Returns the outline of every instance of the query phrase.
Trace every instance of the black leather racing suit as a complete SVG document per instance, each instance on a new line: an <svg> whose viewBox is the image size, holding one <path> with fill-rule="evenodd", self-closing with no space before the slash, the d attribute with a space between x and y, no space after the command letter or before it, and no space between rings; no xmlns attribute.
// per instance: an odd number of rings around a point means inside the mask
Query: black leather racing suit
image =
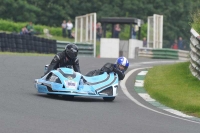
<svg viewBox="0 0 200 133"><path fill-rule="evenodd" d="M46 74L52 70L54 70L60 67L72 66L75 72L80 72L79 60L78 58L72 59L68 58L66 55L65 51L64 51L62 52L61 52L56 55L55 55L50 64L48 67L48 68L45 74ZM68 60L65 59L67 58Z"/></svg>
<svg viewBox="0 0 200 133"><path fill-rule="evenodd" d="M109 72L114 72L118 74L119 80L123 80L125 76L125 74L114 66L116 65L111 63L107 63L100 69L94 70L87 73L85 76L93 76L103 74L104 72L111 73Z"/></svg>

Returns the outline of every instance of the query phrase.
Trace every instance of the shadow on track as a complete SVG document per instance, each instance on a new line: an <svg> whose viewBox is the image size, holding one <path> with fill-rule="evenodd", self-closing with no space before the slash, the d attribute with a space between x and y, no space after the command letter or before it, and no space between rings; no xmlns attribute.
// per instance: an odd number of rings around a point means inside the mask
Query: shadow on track
<svg viewBox="0 0 200 133"><path fill-rule="evenodd" d="M64 96L64 97L60 95L53 95L39 94L35 94L33 95L46 98L58 100L62 100L76 102L110 102L108 101L104 101L103 98L102 98L98 97L100 98L94 97L88 97L74 96L75 97L68 96Z"/></svg>

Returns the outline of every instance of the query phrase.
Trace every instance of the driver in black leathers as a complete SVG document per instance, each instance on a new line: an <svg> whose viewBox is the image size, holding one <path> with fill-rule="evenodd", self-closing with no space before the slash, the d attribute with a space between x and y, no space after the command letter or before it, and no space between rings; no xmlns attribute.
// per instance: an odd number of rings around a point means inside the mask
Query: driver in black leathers
<svg viewBox="0 0 200 133"><path fill-rule="evenodd" d="M50 64L48 67L48 68L44 75L45 75L52 70L54 70L60 67L63 67L72 66L75 72L79 72L80 73L79 59L77 58L78 52L78 47L74 44L72 43L70 43L66 45L65 50L55 55Z"/></svg>

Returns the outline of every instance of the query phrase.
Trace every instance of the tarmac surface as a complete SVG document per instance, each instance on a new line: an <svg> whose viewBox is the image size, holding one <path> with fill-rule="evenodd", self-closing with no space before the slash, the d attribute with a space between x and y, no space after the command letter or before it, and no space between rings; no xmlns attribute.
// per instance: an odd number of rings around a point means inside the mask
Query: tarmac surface
<svg viewBox="0 0 200 133"><path fill-rule="evenodd" d="M151 104L138 95L138 94L134 89L136 77L143 69L135 71L129 75L125 83L125 87L119 87L119 94L113 102L105 102L103 99L99 98L75 97L72 101L57 97L52 97L38 93L34 87L34 79L41 77L44 71L44 66L49 63L53 57L47 56L31 56L9 55L0 55L0 74L1 78L0 83L0 133L53 133L57 132L78 133L124 133L122 132L131 133L199 133L200 129L199 123L183 120L188 118L181 117L156 107ZM99 68L107 62L115 62L115 59L111 59L82 57L80 60L81 72L84 74L91 70ZM134 69L170 63L176 63L176 61L168 61L139 58L141 59L129 59L130 63L129 69L127 73ZM135 102L126 95L128 94L138 102ZM124 88L128 89L126 93L124 93ZM153 110L142 107L144 106ZM139 102L143 106L138 105ZM172 115L176 117L167 116ZM166 114L168 115L163 115L162 113Z"/></svg>

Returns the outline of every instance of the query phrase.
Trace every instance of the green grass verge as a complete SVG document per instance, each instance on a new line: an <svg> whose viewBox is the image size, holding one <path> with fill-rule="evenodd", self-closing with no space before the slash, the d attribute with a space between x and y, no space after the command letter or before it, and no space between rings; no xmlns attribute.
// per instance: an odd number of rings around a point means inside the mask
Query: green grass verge
<svg viewBox="0 0 200 133"><path fill-rule="evenodd" d="M74 42L76 40L69 38L64 38L60 36L53 36L50 38L47 39L51 39L61 41ZM41 37L46 38L48 37L43 34L40 35L37 36Z"/></svg>
<svg viewBox="0 0 200 133"><path fill-rule="evenodd" d="M100 54L100 42L98 40L96 43L96 56L97 58Z"/></svg>
<svg viewBox="0 0 200 133"><path fill-rule="evenodd" d="M13 55L26 56L53 56L56 54L45 54L41 53L43 54L37 53L26 53L12 52L0 52L0 55Z"/></svg>
<svg viewBox="0 0 200 133"><path fill-rule="evenodd" d="M149 70L145 78L144 85L144 87L149 95L161 103L167 106L193 116L200 117L200 82L197 78L192 75L189 69L189 62L185 62L183 63L179 63L171 65L167 65L157 66L150 69Z"/></svg>

